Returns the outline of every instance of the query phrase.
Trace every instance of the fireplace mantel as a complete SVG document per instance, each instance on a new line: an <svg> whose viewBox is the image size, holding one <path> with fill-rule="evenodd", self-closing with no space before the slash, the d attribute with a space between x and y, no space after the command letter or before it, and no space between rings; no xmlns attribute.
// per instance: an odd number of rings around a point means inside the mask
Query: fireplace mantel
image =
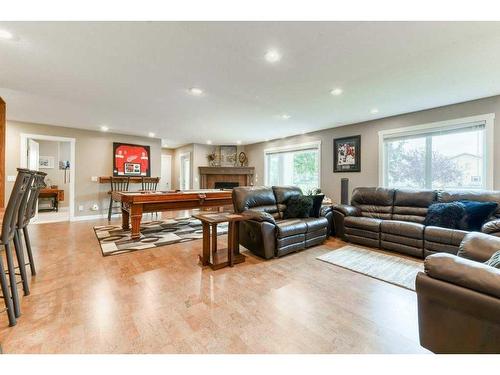
<svg viewBox="0 0 500 375"><path fill-rule="evenodd" d="M200 181L200 187L204 189L214 188L216 182L237 182L241 186L248 186L252 185L255 168L253 167L199 167Z"/></svg>

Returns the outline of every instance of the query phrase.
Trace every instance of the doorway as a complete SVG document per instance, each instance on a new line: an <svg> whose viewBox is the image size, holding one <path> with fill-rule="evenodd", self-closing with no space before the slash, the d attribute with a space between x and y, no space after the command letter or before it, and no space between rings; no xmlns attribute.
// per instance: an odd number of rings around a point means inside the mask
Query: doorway
<svg viewBox="0 0 500 375"><path fill-rule="evenodd" d="M74 220L75 184L75 172L74 168L75 154L75 139L62 137L31 134L21 134L21 152L20 165L25 168L41 171L47 173L45 180L47 187L40 192L40 196L38 200L38 206L34 220L35 223L56 222Z"/></svg>
<svg viewBox="0 0 500 375"><path fill-rule="evenodd" d="M162 191L166 191L171 190L171 173L172 161L172 157L173 156L164 154L165 155L161 155L161 173L160 177L159 190Z"/></svg>
<svg viewBox="0 0 500 375"><path fill-rule="evenodd" d="M179 175L180 183L180 190L189 190L191 185L191 152L187 152L185 153L180 154L180 177Z"/></svg>

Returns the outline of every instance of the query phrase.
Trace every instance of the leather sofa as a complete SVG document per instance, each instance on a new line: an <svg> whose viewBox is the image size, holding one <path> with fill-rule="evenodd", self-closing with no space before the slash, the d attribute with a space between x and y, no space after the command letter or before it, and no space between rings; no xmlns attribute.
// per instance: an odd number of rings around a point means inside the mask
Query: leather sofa
<svg viewBox="0 0 500 375"><path fill-rule="evenodd" d="M286 202L291 196L303 194L299 188L291 186L274 187L239 187L233 188L232 197L235 212L247 215L247 220L240 222L240 244L258 256L268 259L281 256L316 245L321 244L328 236L331 230L332 214L332 207L322 207L320 217L283 219L283 214L286 209Z"/></svg>
<svg viewBox="0 0 500 375"><path fill-rule="evenodd" d="M445 253L435 254L425 258L425 271L418 274L416 280L416 289L418 305L418 314L420 342L422 346L436 353L500 353L500 270L483 264L494 253L500 249L500 238L478 232L467 233L461 244L457 256Z"/></svg>
<svg viewBox="0 0 500 375"><path fill-rule="evenodd" d="M348 241L368 246L394 251L421 258L440 252L456 254L462 240L468 232L460 230L423 225L429 205L438 202L449 202L462 200L491 201L499 203L499 206L494 214L482 227L481 232L496 236L500 236L500 191L450 191L428 190L414 190L362 187L354 189L350 205L333 205L333 219L336 236Z"/></svg>

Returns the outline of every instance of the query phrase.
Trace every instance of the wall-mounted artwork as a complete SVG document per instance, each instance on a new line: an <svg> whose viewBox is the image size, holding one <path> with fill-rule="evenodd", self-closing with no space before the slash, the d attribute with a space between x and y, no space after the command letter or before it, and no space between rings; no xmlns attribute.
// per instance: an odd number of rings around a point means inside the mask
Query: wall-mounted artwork
<svg viewBox="0 0 500 375"><path fill-rule="evenodd" d="M236 165L237 159L237 146L220 146L220 166L223 167L232 167Z"/></svg>
<svg viewBox="0 0 500 375"><path fill-rule="evenodd" d="M361 172L361 135L354 136L334 139L333 145L334 161L334 167L333 172Z"/></svg>
<svg viewBox="0 0 500 375"><path fill-rule="evenodd" d="M113 176L140 176L149 177L151 172L150 159L150 146L119 143L114 142L113 145Z"/></svg>
<svg viewBox="0 0 500 375"><path fill-rule="evenodd" d="M54 161L55 161L54 157L50 156L39 156L39 169L53 169L54 167Z"/></svg>

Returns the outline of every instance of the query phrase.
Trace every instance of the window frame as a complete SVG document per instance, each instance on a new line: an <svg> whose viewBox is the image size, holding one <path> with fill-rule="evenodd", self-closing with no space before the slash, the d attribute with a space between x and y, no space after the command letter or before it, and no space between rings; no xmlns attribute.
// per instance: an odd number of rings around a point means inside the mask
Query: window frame
<svg viewBox="0 0 500 375"><path fill-rule="evenodd" d="M287 152L301 151L314 148L318 150L318 187L321 188L321 161L322 157L321 140L304 143L280 146L264 149L264 185L269 187L268 174L268 160L267 158L268 154Z"/></svg>
<svg viewBox="0 0 500 375"><path fill-rule="evenodd" d="M494 125L495 113L489 113L480 115L429 123L418 125L386 130L382 130L378 132L379 138L379 161L378 174L379 186L385 187L389 187L385 181L386 175L386 155L384 145L384 140L391 138L395 138L415 135L426 134L431 131L436 132L448 130L454 130L468 127L472 123L484 123L485 129L484 155L485 163L485 185L479 189L484 189L493 190L494 172ZM466 188L469 190L478 190L471 188Z"/></svg>

